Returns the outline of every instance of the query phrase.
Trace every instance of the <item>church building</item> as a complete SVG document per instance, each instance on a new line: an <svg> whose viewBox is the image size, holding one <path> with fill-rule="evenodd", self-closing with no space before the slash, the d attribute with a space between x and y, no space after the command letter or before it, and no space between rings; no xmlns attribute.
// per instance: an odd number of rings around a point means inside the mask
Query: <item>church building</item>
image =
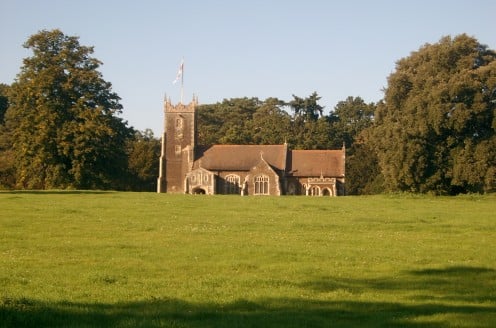
<svg viewBox="0 0 496 328"><path fill-rule="evenodd" d="M196 194L281 195L336 196L345 195L345 149L333 150L291 150L286 143L279 145L214 145L207 148L198 147L196 143L197 135L196 127L197 121L196 112L197 100L195 97L192 102L186 105L181 103L173 105L168 98L164 103L165 114L157 192Z"/></svg>

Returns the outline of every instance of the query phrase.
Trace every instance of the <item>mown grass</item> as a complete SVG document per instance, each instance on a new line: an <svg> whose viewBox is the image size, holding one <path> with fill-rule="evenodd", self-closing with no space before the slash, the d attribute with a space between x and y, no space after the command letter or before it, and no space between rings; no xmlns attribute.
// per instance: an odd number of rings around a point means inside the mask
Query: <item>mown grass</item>
<svg viewBox="0 0 496 328"><path fill-rule="evenodd" d="M496 321L496 196L435 197L408 195L334 198L193 196L146 193L86 192L0 192L0 326L145 327L417 327L492 327Z"/></svg>

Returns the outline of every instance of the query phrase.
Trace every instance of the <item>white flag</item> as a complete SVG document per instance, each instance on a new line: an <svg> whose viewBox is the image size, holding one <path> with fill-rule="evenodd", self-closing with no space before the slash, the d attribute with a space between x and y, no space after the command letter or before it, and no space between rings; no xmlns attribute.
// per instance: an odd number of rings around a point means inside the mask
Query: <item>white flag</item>
<svg viewBox="0 0 496 328"><path fill-rule="evenodd" d="M175 84L182 78L183 74L184 63L184 59L182 59L180 64L178 72L176 78L172 83Z"/></svg>

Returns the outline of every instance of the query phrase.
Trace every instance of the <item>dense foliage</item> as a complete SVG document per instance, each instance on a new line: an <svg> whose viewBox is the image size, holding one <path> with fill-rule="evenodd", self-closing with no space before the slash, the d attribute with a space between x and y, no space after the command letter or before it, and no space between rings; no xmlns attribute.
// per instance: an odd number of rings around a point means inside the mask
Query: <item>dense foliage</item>
<svg viewBox="0 0 496 328"><path fill-rule="evenodd" d="M394 191L429 192L442 193L481 192L494 190L496 173L496 53L467 35L461 35L454 38L445 37L436 44L427 44L409 56L398 61L395 72L389 76L384 102L378 107L375 124L371 134L371 141L375 147L385 181L386 189Z"/></svg>
<svg viewBox="0 0 496 328"><path fill-rule="evenodd" d="M118 115L122 109L118 95L111 90L111 84L103 79L98 69L101 62L91 56L93 48L80 45L77 37L66 36L58 30L40 32L30 37L23 47L33 50L33 56L24 59L24 64L9 92L9 106L5 115L4 138L9 145L13 157L17 188L38 189L59 188L98 189L120 188L119 181L125 173L126 162L125 145L132 131Z"/></svg>
<svg viewBox="0 0 496 328"><path fill-rule="evenodd" d="M10 88L9 86L4 84L0 84L0 189L7 188L12 188L15 184L15 174L13 158L12 148L7 137L8 136L7 132L5 128L4 121L5 114L9 106L9 97L8 95Z"/></svg>
<svg viewBox="0 0 496 328"><path fill-rule="evenodd" d="M4 120L4 116L6 111L8 107L8 94L9 86L5 84L1 84L0 82L0 124L3 124Z"/></svg>
<svg viewBox="0 0 496 328"><path fill-rule="evenodd" d="M320 149L341 148L344 141L346 146L350 147L359 133L371 124L375 107L375 104L367 104L359 97L349 97L345 101L341 101L330 115L323 115L323 107L317 103L320 98L316 92L306 98L294 96L294 100L287 102L274 98L269 98L263 101L256 98L242 98L226 99L221 103L198 106L199 117L198 126L199 143L203 145L222 144L280 144L286 142L296 149Z"/></svg>
<svg viewBox="0 0 496 328"><path fill-rule="evenodd" d="M161 151L161 145L160 141L154 137L152 130L148 129L142 132L137 131L132 139L128 141L127 149L128 159L128 180L126 183L126 189L136 191L157 191L157 177L159 170L159 159Z"/></svg>

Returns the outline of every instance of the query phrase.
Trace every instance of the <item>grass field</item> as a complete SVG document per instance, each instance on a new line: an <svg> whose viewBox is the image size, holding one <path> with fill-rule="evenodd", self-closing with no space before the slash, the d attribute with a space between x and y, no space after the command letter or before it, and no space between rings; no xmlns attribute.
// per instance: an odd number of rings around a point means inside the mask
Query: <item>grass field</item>
<svg viewBox="0 0 496 328"><path fill-rule="evenodd" d="M437 197L406 195L332 198L281 197L192 196L145 193L89 192L1 192L0 197L0 326L124 327L399 327L493 327L496 323L496 195L481 196Z"/></svg>

